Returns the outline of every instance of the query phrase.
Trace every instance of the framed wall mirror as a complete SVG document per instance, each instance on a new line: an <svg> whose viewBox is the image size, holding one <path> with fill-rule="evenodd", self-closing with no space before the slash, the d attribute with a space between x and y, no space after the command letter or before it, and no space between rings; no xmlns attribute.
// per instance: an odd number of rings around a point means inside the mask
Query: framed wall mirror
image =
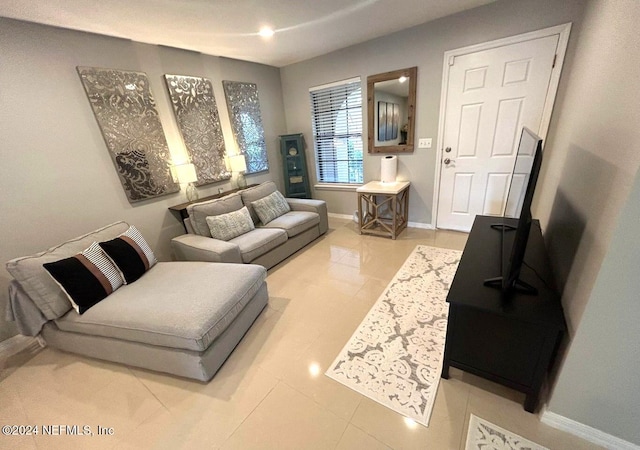
<svg viewBox="0 0 640 450"><path fill-rule="evenodd" d="M408 153L414 150L415 111L417 74L417 67L413 67L380 74L372 75L367 78L368 153Z"/></svg>

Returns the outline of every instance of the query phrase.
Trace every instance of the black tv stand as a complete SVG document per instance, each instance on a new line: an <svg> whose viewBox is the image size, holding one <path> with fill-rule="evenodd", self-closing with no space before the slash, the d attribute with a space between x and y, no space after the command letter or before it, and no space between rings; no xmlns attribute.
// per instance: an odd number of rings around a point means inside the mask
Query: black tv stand
<svg viewBox="0 0 640 450"><path fill-rule="evenodd" d="M534 220L531 225L525 257L528 264L522 267L520 275L521 281L538 290L538 295L533 297L514 290L506 298L500 290L485 285L483 281L500 271L500 244L501 234L493 232L491 225L495 218L490 216L477 216L469 236L459 265L448 294L449 312L442 373L442 378L449 378L449 367L458 368L525 393L524 410L534 412L537 406L541 387L547 372L553 362L557 348L566 329L563 311L557 292L551 288L552 278L539 222Z"/></svg>

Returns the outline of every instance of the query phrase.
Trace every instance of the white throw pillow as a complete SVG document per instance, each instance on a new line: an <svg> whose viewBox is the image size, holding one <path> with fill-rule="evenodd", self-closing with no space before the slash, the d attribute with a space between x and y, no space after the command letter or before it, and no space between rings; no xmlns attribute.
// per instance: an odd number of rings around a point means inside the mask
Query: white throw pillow
<svg viewBox="0 0 640 450"><path fill-rule="evenodd" d="M251 204L259 218L261 222L265 225L276 218L290 211L290 207L283 195L278 191L276 191L262 198L251 203Z"/></svg>
<svg viewBox="0 0 640 450"><path fill-rule="evenodd" d="M206 222L209 228L212 237L216 239L227 241L255 229L255 226L248 210L246 206L240 209L232 212L206 217Z"/></svg>

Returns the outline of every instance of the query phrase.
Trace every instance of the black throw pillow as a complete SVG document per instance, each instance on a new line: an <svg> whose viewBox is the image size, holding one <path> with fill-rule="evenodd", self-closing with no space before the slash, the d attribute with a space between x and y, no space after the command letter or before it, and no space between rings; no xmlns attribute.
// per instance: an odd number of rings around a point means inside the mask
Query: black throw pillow
<svg viewBox="0 0 640 450"><path fill-rule="evenodd" d="M109 259L103 253L98 245L95 243L81 253L55 262L42 264L43 266L62 289L71 302L74 308L80 315L105 298L122 285L123 281L120 275Z"/></svg>
<svg viewBox="0 0 640 450"><path fill-rule="evenodd" d="M155 256L146 242L140 233L135 227L131 226L127 231L118 237L109 241L99 243L100 246L119 270L126 285L137 280L151 267L157 262Z"/></svg>

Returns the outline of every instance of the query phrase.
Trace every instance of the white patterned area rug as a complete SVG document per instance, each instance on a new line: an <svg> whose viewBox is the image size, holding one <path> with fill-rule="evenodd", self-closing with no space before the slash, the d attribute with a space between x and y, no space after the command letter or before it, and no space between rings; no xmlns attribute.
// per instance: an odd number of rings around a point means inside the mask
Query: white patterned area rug
<svg viewBox="0 0 640 450"><path fill-rule="evenodd" d="M539 445L476 416L471 414L465 450L550 450L545 447Z"/></svg>
<svg viewBox="0 0 640 450"><path fill-rule="evenodd" d="M418 245L404 263L335 360L326 372L327 376L418 423L428 427L440 377L446 334L448 307L446 298L449 287L457 268L462 252L423 245Z"/></svg>

